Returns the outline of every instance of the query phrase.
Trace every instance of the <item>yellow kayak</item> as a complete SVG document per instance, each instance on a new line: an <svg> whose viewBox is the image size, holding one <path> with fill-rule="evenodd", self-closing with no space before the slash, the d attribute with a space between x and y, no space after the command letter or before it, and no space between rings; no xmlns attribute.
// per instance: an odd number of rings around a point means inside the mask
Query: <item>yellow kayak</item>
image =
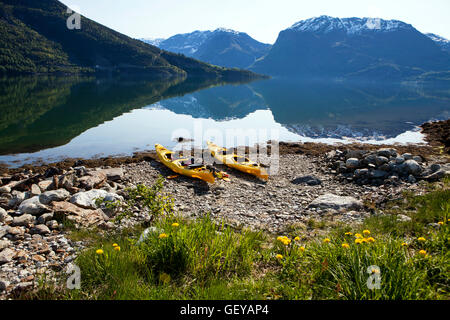
<svg viewBox="0 0 450 320"><path fill-rule="evenodd" d="M159 160L165 165L173 171L179 174L187 176L194 178L200 179L209 183L214 183L215 181L214 173L204 165L200 164L184 164L189 163L190 159L172 159L173 152L167 149L160 144L156 144L155 147Z"/></svg>
<svg viewBox="0 0 450 320"><path fill-rule="evenodd" d="M261 167L258 163L254 162L247 158L243 156L239 156L233 153L231 154L227 154L227 149L220 147L213 143L208 141L207 144L210 151L213 157L222 163L232 168L236 169L240 171L254 175L262 179L267 180L269 176L265 169Z"/></svg>

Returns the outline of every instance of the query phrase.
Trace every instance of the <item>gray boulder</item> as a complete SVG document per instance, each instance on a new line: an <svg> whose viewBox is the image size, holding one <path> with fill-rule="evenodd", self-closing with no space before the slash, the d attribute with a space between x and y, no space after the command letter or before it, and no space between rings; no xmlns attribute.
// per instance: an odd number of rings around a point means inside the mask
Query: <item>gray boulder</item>
<svg viewBox="0 0 450 320"><path fill-rule="evenodd" d="M354 171L354 176L357 178L367 176L369 174L369 170L366 168L362 169L358 169Z"/></svg>
<svg viewBox="0 0 450 320"><path fill-rule="evenodd" d="M44 224L49 221L53 219L54 214L52 213L46 213L42 215L37 219L37 223L40 224Z"/></svg>
<svg viewBox="0 0 450 320"><path fill-rule="evenodd" d="M367 156L364 159L364 163L369 164L374 164L372 165L376 164L376 160L377 156L373 154L371 154Z"/></svg>
<svg viewBox="0 0 450 320"><path fill-rule="evenodd" d="M30 229L30 234L33 234L46 235L51 233L50 229L45 225L42 224L38 225L37 225Z"/></svg>
<svg viewBox="0 0 450 320"><path fill-rule="evenodd" d="M370 174L371 177L375 179L378 179L386 177L388 174L388 172L381 170L373 170Z"/></svg>
<svg viewBox="0 0 450 320"><path fill-rule="evenodd" d="M392 157L396 157L397 155L397 150L390 148L385 148L378 150L377 154L379 155L377 156L382 156L388 158Z"/></svg>
<svg viewBox="0 0 450 320"><path fill-rule="evenodd" d="M401 156L397 156L395 159L396 164L400 164L404 163L405 159L405 158Z"/></svg>
<svg viewBox="0 0 450 320"><path fill-rule="evenodd" d="M348 160L347 158L346 164L346 168L351 169L355 169L359 167L360 163L360 161L356 158L349 158Z"/></svg>
<svg viewBox="0 0 450 320"><path fill-rule="evenodd" d="M73 173L68 173L63 175L59 177L59 182L58 184L59 186L67 189L70 190L75 187L78 183L78 179L74 171Z"/></svg>
<svg viewBox="0 0 450 320"><path fill-rule="evenodd" d="M6 193L10 193L11 191L11 187L7 186L4 186L0 187L0 194Z"/></svg>
<svg viewBox="0 0 450 320"><path fill-rule="evenodd" d="M0 251L10 246L11 245L11 241L7 240L0 240Z"/></svg>
<svg viewBox="0 0 450 320"><path fill-rule="evenodd" d="M10 194L12 194L12 198L13 199L9 200L8 205L10 208L14 208L18 206L25 200L28 198L26 193L15 190Z"/></svg>
<svg viewBox="0 0 450 320"><path fill-rule="evenodd" d="M406 160L404 164L404 169L406 173L414 175L418 175L421 173L422 169L422 167L414 160Z"/></svg>
<svg viewBox="0 0 450 320"><path fill-rule="evenodd" d="M0 239L6 235L7 233L8 235L8 231L9 227L5 226L0 226Z"/></svg>
<svg viewBox="0 0 450 320"><path fill-rule="evenodd" d="M5 221L9 215L8 214L4 209L0 207L0 222L5 222Z"/></svg>
<svg viewBox="0 0 450 320"><path fill-rule="evenodd" d="M107 180L114 181L118 181L122 179L124 174L123 169L121 168L111 168L109 169L104 169L100 171L107 175Z"/></svg>
<svg viewBox="0 0 450 320"><path fill-rule="evenodd" d="M40 187L36 184L32 184L31 189L31 195L33 196L40 195L42 193Z"/></svg>
<svg viewBox="0 0 450 320"><path fill-rule="evenodd" d="M322 182L320 179L313 176L307 175L309 176L305 176L299 177L291 181L294 184L299 184L297 185L305 184L311 186L319 185L323 183Z"/></svg>
<svg viewBox="0 0 450 320"><path fill-rule="evenodd" d="M27 214L38 215L46 211L47 207L39 201L39 196L35 196L31 198L23 201L20 205L18 209L21 214Z"/></svg>
<svg viewBox="0 0 450 320"><path fill-rule="evenodd" d="M354 158L358 159L362 159L365 153L366 155L367 151L361 150L347 150L345 156L346 159Z"/></svg>
<svg viewBox="0 0 450 320"><path fill-rule="evenodd" d="M412 154L408 153L405 153L401 156L406 160L411 160L413 158Z"/></svg>
<svg viewBox="0 0 450 320"><path fill-rule="evenodd" d="M43 193L39 196L39 201L43 204L47 205L54 201L63 201L68 198L70 194L67 190L63 189L57 189L59 190L47 191Z"/></svg>
<svg viewBox="0 0 450 320"><path fill-rule="evenodd" d="M45 179L47 180L43 180L38 183L39 189L40 187L41 192L44 192L50 189L53 184L52 179Z"/></svg>
<svg viewBox="0 0 450 320"><path fill-rule="evenodd" d="M419 163L423 162L423 160L421 156L415 156L414 155L413 160Z"/></svg>
<svg viewBox="0 0 450 320"><path fill-rule="evenodd" d="M27 226L34 223L35 222L35 218L33 215L29 214L22 214L24 215L14 217L12 224L14 226Z"/></svg>
<svg viewBox="0 0 450 320"><path fill-rule="evenodd" d="M346 209L350 209L357 210L363 208L363 203L355 198L348 196L339 196L332 194L325 194L313 200L310 204L308 208L332 209L337 210Z"/></svg>
<svg viewBox="0 0 450 320"><path fill-rule="evenodd" d="M102 198L106 200L113 201L117 200L124 201L122 197L116 194L112 193L108 193L107 191L98 189L93 189L86 192L81 192L77 193L70 198L70 202L80 207L88 209L96 209L99 207L96 203L96 200Z"/></svg>
<svg viewBox="0 0 450 320"><path fill-rule="evenodd" d="M376 165L379 166L380 166L389 162L389 159L387 157L383 156L377 156L375 162L376 160Z"/></svg>
<svg viewBox="0 0 450 320"><path fill-rule="evenodd" d="M9 248L4 248L0 253L0 265L7 263L11 261L15 255L15 251Z"/></svg>
<svg viewBox="0 0 450 320"><path fill-rule="evenodd" d="M100 187L106 182L107 178L106 174L101 171L92 171L87 174L87 175L80 178L78 180L80 187L84 188L88 190Z"/></svg>

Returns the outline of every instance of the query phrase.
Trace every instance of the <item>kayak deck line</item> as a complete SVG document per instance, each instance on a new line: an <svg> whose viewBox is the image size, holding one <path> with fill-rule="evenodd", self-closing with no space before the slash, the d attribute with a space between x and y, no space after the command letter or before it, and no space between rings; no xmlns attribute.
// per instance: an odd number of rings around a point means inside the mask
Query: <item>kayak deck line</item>
<svg viewBox="0 0 450 320"><path fill-rule="evenodd" d="M261 165L243 156L240 156L234 153L228 153L227 149L219 146L209 141L207 141L208 148L214 158L227 166L252 175L264 180L268 180L269 175L265 169L261 167Z"/></svg>
<svg viewBox="0 0 450 320"><path fill-rule="evenodd" d="M174 152L170 150L159 144L155 144L155 148L159 161L176 173L193 178L199 179L209 183L214 183L216 177L224 180L229 181L229 176L224 172L219 171L212 167L204 164L197 164L191 159L186 158L176 159L172 159L172 155Z"/></svg>

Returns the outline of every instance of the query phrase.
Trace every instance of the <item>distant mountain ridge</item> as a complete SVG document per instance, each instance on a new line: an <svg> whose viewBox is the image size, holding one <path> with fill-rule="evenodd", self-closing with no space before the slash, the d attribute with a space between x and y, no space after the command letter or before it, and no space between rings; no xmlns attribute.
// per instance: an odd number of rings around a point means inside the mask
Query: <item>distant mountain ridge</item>
<svg viewBox="0 0 450 320"><path fill-rule="evenodd" d="M247 68L257 60L266 54L270 49L272 45L262 43L254 39L245 33L223 28L219 28L213 31L196 31L184 34L178 34L158 43L158 45L161 49L182 54L216 65L227 67ZM155 42L144 39L141 40L150 44L155 44Z"/></svg>
<svg viewBox="0 0 450 320"><path fill-rule="evenodd" d="M435 71L450 71L450 55L446 54L432 39L416 30L412 25L396 20L388 20L369 18L337 18L326 16L321 16L298 22L289 28L280 32L277 40L267 55L257 61L249 69L271 75L293 76L338 77L367 77L375 79L400 79L417 76L426 72Z"/></svg>
<svg viewBox="0 0 450 320"><path fill-rule="evenodd" d="M401 21L395 20L386 20L375 18L335 18L327 16L319 16L321 17L316 17L305 20L299 21L289 28L291 30L307 32L313 32L328 33L338 31L342 31L350 35L361 34L368 31L387 32L391 32L395 30L407 30L413 28L412 26Z"/></svg>
<svg viewBox="0 0 450 320"><path fill-rule="evenodd" d="M246 71L232 70L214 66L148 45L112 30L85 17L81 17L81 30L68 30L67 25L67 20L71 14L67 13L67 7L63 4L56 0L0 0L0 74L38 74L59 73L68 74L83 73L106 72L142 74L157 78L196 76L223 79L233 79L240 80L257 76Z"/></svg>

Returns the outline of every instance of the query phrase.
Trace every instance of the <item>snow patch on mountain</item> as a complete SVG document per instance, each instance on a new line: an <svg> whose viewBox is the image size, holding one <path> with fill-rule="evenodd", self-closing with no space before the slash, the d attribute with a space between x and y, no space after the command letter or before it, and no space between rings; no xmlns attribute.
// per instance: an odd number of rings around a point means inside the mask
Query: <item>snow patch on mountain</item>
<svg viewBox="0 0 450 320"><path fill-rule="evenodd" d="M426 35L434 41L440 43L446 44L450 44L450 40L447 39L438 35L431 33L427 33Z"/></svg>
<svg viewBox="0 0 450 320"><path fill-rule="evenodd" d="M161 42L165 41L167 39L161 38L141 38L139 40L154 46L159 46Z"/></svg>
<svg viewBox="0 0 450 320"><path fill-rule="evenodd" d="M377 18L336 18L328 16L322 16L313 18L305 20L299 21L288 29L291 30L306 32L317 32L328 33L334 31L343 31L350 35L359 34L370 31L389 32L400 30L414 29L411 25L405 23L397 20L385 20Z"/></svg>
<svg viewBox="0 0 450 320"><path fill-rule="evenodd" d="M438 35L431 33L427 33L426 35L445 51L450 52L450 40L447 39Z"/></svg>
<svg viewBox="0 0 450 320"><path fill-rule="evenodd" d="M217 29L213 31L213 33L222 32L230 33L233 34L238 35L242 33L231 29L223 28L217 28Z"/></svg>

